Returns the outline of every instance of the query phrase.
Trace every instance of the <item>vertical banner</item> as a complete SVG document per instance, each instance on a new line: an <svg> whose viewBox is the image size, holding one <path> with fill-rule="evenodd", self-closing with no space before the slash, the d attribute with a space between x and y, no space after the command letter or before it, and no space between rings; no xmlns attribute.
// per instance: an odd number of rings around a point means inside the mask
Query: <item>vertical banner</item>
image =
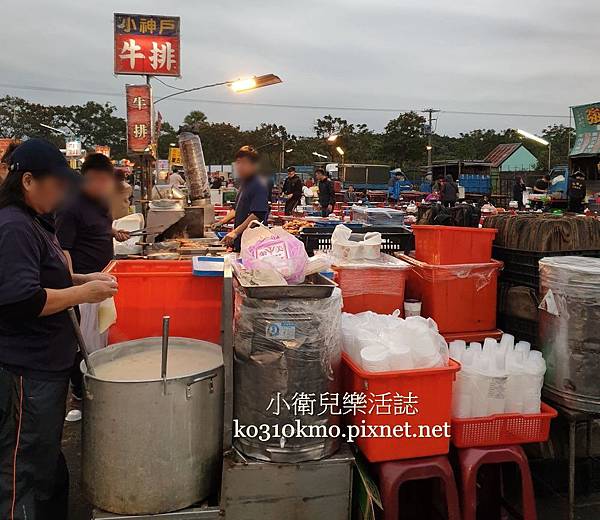
<svg viewBox="0 0 600 520"><path fill-rule="evenodd" d="M126 85L127 141L127 147L129 152L134 153L148 153L152 144L152 99L151 86L147 85Z"/></svg>
<svg viewBox="0 0 600 520"><path fill-rule="evenodd" d="M152 75L157 76L180 76L180 17L114 13L114 74Z"/></svg>

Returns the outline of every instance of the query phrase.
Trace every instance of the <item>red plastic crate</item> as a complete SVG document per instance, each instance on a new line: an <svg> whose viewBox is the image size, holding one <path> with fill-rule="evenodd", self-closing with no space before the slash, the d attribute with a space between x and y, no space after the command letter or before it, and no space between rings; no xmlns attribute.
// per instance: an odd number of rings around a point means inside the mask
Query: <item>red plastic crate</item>
<svg viewBox="0 0 600 520"><path fill-rule="evenodd" d="M410 268L368 267L344 267L334 266L336 282L342 291L344 312L355 314L366 311L370 311L380 314L391 314L398 308L404 316L404 300L406 281Z"/></svg>
<svg viewBox="0 0 600 520"><path fill-rule="evenodd" d="M221 327L221 310L223 283L222 277L199 277L192 274L192 260L167 260L163 261L145 260L114 260L104 270L117 278L119 289L114 298L117 311L117 321L109 330L109 344L146 337L160 336L162 332L162 316L170 315L170 335L204 340L216 343L220 343Z"/></svg>
<svg viewBox="0 0 600 520"><path fill-rule="evenodd" d="M460 419L452 418L451 438L453 445L460 448L523 444L548 441L551 420L557 416L557 411L545 403L541 403L541 410L539 414L499 414L483 417Z"/></svg>
<svg viewBox="0 0 600 520"><path fill-rule="evenodd" d="M367 410L365 414L359 413L345 415L347 422L355 426L392 427L407 423L413 434L419 432L419 427L430 428L441 426L445 423L450 424L452 386L460 366L456 361L450 360L449 366L429 369L418 369L402 371L370 373L363 371L347 354L343 353L343 392L348 393L366 394L366 397L386 395L392 399L395 395L406 396L411 393L419 399L415 406L419 412L413 415L376 414L376 410ZM371 462L378 462L446 454L449 450L449 438L444 436L438 438L416 437L404 438L390 437L358 437L355 442L367 459Z"/></svg>
<svg viewBox="0 0 600 520"><path fill-rule="evenodd" d="M499 272L504 264L493 259L490 263L476 264L448 265L441 266L424 263L406 255L396 254L397 257L409 263L413 266L408 277L406 289L407 297L422 301L421 315L435 320L441 334L490 331L496 328L497 281Z"/></svg>
<svg viewBox="0 0 600 520"><path fill-rule="evenodd" d="M489 228L475 228L451 226L413 225L412 229L415 239L415 259L434 265L440 265L484 263L490 262L492 257L492 246L497 230Z"/></svg>

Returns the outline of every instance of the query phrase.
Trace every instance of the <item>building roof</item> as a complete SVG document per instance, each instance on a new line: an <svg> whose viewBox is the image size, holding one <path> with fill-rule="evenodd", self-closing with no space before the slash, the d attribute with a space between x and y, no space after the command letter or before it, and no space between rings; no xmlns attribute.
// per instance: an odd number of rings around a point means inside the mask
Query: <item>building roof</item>
<svg viewBox="0 0 600 520"><path fill-rule="evenodd" d="M497 168L503 163L518 149L522 146L522 143L511 143L507 144L500 144L489 153L484 160L485 162L489 162L493 168Z"/></svg>

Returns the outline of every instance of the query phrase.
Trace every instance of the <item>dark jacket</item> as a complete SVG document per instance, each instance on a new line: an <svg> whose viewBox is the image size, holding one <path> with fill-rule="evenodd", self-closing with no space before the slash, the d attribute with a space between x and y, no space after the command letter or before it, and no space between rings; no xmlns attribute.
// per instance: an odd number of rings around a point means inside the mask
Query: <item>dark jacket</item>
<svg viewBox="0 0 600 520"><path fill-rule="evenodd" d="M322 208L324 208L330 205L333 207L335 204L335 192L333 182L328 178L319 181L318 186L319 190L318 197L319 203Z"/></svg>
<svg viewBox="0 0 600 520"><path fill-rule="evenodd" d="M586 182L584 178L578 177L573 177L569 180L568 195L569 198L575 200L583 200L586 195Z"/></svg>
<svg viewBox="0 0 600 520"><path fill-rule="evenodd" d="M516 182L513 186L513 191L512 198L519 203L519 207L521 207L523 203L523 194L526 189L526 185L522 182Z"/></svg>
<svg viewBox="0 0 600 520"><path fill-rule="evenodd" d="M458 191L458 187L456 183L453 179L451 175L447 175L443 183L441 191L441 200L444 202L453 202L457 200Z"/></svg>
<svg viewBox="0 0 600 520"><path fill-rule="evenodd" d="M294 175L294 176L286 178L283 185L283 190L285 195L292 194L292 199L296 200L300 200L302 196L302 190L303 186L302 181L298 175Z"/></svg>

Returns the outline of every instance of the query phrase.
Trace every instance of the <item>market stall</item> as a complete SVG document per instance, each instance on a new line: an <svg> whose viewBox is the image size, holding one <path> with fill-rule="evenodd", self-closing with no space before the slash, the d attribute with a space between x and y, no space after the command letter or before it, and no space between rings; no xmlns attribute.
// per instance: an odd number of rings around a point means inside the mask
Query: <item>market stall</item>
<svg viewBox="0 0 600 520"><path fill-rule="evenodd" d="M528 461L521 445L547 441L556 412L584 402L581 412L597 413L591 379L577 358L582 345L593 341L588 324L594 317L598 288L593 275L588 283L569 260L556 265L542 252L534 266L518 265L511 240L551 242L564 254L572 254L581 241L595 240L599 221L586 217L553 218L537 214L483 212L468 203L445 209L437 203L387 207L340 204L329 217L307 216L304 208L292 216L275 216L281 226L254 221L242 234L240 252L216 251L206 217L213 209L201 204L203 217L184 209L180 221L152 235L145 228L143 254L114 261L106 270L118 279L120 290L115 299L116 317L109 331L110 347L90 354L87 370L84 421L84 491L96 508L95 518L176 518L279 519L294 510L297 519L395 519L404 505L397 489L405 481L441 478L446 492L439 498L449 517L475 518L478 508L476 485L480 465L515 462L521 475L521 501L505 495L504 504L521 511L525 519L535 519L535 499ZM498 327L508 304L518 306L517 294L504 295L504 283L511 277L529 277L547 301L540 337L529 337L524 330ZM562 315L548 293L577 305L577 317ZM196 184L203 186L202 158L191 144L189 167L197 170ZM494 478L486 484L493 495L503 495ZM578 392L561 388L565 379L577 382ZM177 259L156 260L156 249ZM591 258L587 273L596 274L597 261ZM200 224L202 237L188 234ZM100 435L105 424L112 425L108 433ZM581 255L594 248L581 246ZM584 302L578 284L586 289ZM567 241L571 249L559 249Z"/></svg>

